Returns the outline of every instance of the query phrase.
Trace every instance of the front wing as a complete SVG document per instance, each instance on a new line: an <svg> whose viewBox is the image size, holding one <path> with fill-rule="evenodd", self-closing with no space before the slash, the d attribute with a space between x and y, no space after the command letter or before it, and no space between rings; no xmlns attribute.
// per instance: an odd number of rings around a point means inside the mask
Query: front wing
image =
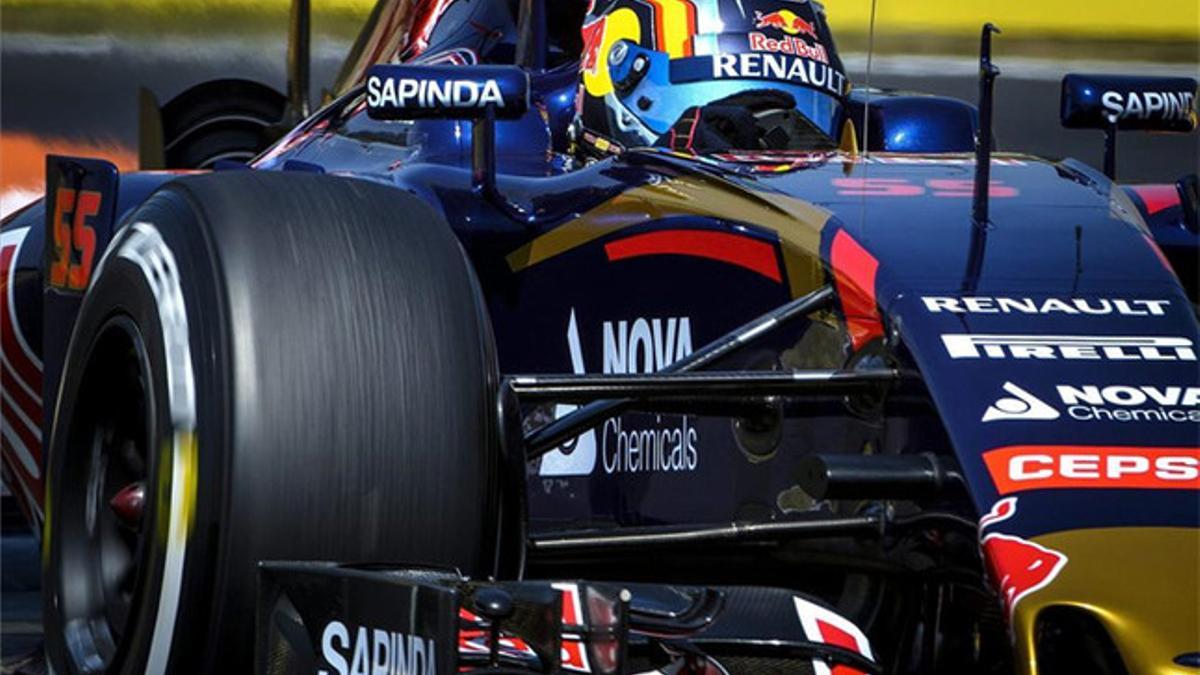
<svg viewBox="0 0 1200 675"><path fill-rule="evenodd" d="M780 672L852 675L879 672L867 638L854 624L822 604L783 589L751 587L707 587L575 581L484 582L468 579L451 570L285 562L260 565L255 672L265 675L308 673L348 675L356 673L433 675L469 672L688 673Z"/></svg>

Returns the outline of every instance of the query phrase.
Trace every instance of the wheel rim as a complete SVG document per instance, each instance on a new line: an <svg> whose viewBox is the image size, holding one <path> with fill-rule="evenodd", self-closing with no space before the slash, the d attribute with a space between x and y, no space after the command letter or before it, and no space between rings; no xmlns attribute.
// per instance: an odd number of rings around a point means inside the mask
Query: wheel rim
<svg viewBox="0 0 1200 675"><path fill-rule="evenodd" d="M60 556L57 603L66 647L75 666L82 672L101 672L122 660L142 609L143 599L156 597L146 592L151 573L153 470L150 450L155 433L155 418L148 356L140 332L129 317L117 316L103 325L85 364L72 419L68 428L63 480L58 482L60 508L54 525Z"/></svg>

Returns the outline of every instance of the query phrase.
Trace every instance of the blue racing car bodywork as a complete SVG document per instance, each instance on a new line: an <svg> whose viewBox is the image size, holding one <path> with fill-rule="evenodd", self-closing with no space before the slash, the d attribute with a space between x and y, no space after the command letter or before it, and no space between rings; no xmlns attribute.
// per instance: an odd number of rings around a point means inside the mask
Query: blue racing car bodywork
<svg viewBox="0 0 1200 675"><path fill-rule="evenodd" d="M449 111L414 120L376 120L364 86L353 89L300 124L248 166L218 166L218 172L267 171L349 176L413 194L450 226L474 266L495 336L499 367L522 402L520 426L531 456L525 476L530 570L540 576L759 583L798 588L824 598L866 631L888 672L932 672L973 643L975 664L996 653L994 668L1049 673L1061 652L1083 645L1131 672L1172 672L1200 649L1197 568L1200 563L1200 326L1197 322L1195 186L1122 186L1085 164L1002 152L990 156L987 221L975 219L979 114L971 103L902 92L854 91L846 117L869 120L855 148L824 152L728 152L697 155L646 147L587 164L567 155L580 65L527 68L529 110L515 119L494 121L495 186L481 184L476 126ZM53 193L4 224L5 362L5 413L6 430L27 420L31 434L5 434L5 469L36 523L40 521L42 449L80 298L50 279L56 221L97 230L96 262L132 210L176 174L110 175L63 157L50 161ZM745 345L704 364L707 371L744 374L744 397L668 394L661 405L650 396L555 439L537 434L630 392L535 397L557 372L587 389L627 377L629 388L652 382L651 373L692 370L688 361L733 334ZM759 395L750 383L751 375L821 373L828 386ZM104 208L80 218L78 201L50 208L77 180L96 180ZM404 69L410 76L484 82L468 65ZM799 301L804 315L749 334L738 330ZM432 45L421 59L476 50L470 37ZM928 631L947 636L940 647L929 642ZM77 252L67 263L89 266Z"/></svg>

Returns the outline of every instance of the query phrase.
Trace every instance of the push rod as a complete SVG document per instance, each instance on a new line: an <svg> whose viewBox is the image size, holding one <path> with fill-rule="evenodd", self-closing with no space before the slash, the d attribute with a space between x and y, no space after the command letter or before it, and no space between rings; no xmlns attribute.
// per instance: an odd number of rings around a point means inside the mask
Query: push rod
<svg viewBox="0 0 1200 675"><path fill-rule="evenodd" d="M583 549L605 549L632 548L726 542L753 539L773 539L781 537L803 537L848 536L856 534L881 532L884 525L882 516L874 514L783 522L757 523L739 523L710 527L672 528L625 528L613 533L565 533L530 538L530 550L548 552L571 551Z"/></svg>
<svg viewBox="0 0 1200 675"><path fill-rule="evenodd" d="M736 400L759 396L789 396L815 393L826 394L843 394L897 382L901 376L897 370L880 369L867 371L817 370L783 372L769 371L713 371L619 375L520 375L509 378L509 385L524 403L552 402L583 403L605 398L618 398L639 401L654 399L710 400L726 397Z"/></svg>
<svg viewBox="0 0 1200 675"><path fill-rule="evenodd" d="M793 300L749 322L709 344L685 358L677 361L663 369L660 373L675 373L699 370L782 327L819 309L827 307L833 298L833 289L827 285L808 294ZM525 435L526 459L533 460L549 452L559 445L629 408L632 402L628 399L609 399L590 403Z"/></svg>

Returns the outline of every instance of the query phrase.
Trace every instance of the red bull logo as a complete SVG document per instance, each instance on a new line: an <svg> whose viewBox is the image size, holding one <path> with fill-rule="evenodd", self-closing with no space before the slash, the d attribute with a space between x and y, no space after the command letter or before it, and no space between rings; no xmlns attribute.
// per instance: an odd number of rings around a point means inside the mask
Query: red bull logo
<svg viewBox="0 0 1200 675"><path fill-rule="evenodd" d="M1002 533L990 533L981 538L981 547L993 582L997 585L1006 613L1010 620L1017 603L1026 596L1049 585L1058 575L1068 560L1066 555L1021 537ZM999 500L979 522L982 529L1013 517L1016 512L1016 497Z"/></svg>
<svg viewBox="0 0 1200 675"><path fill-rule="evenodd" d="M756 29L771 28L779 30L793 36L800 35L807 35L814 39L817 39L815 26L804 18L787 9L783 9L767 13L756 12Z"/></svg>
<svg viewBox="0 0 1200 675"><path fill-rule="evenodd" d="M828 64L828 56L824 46L817 43L811 44L801 38L788 36L778 39L773 39L760 32L753 32L748 35L750 49L756 51L763 51L776 53L793 54L800 57Z"/></svg>

